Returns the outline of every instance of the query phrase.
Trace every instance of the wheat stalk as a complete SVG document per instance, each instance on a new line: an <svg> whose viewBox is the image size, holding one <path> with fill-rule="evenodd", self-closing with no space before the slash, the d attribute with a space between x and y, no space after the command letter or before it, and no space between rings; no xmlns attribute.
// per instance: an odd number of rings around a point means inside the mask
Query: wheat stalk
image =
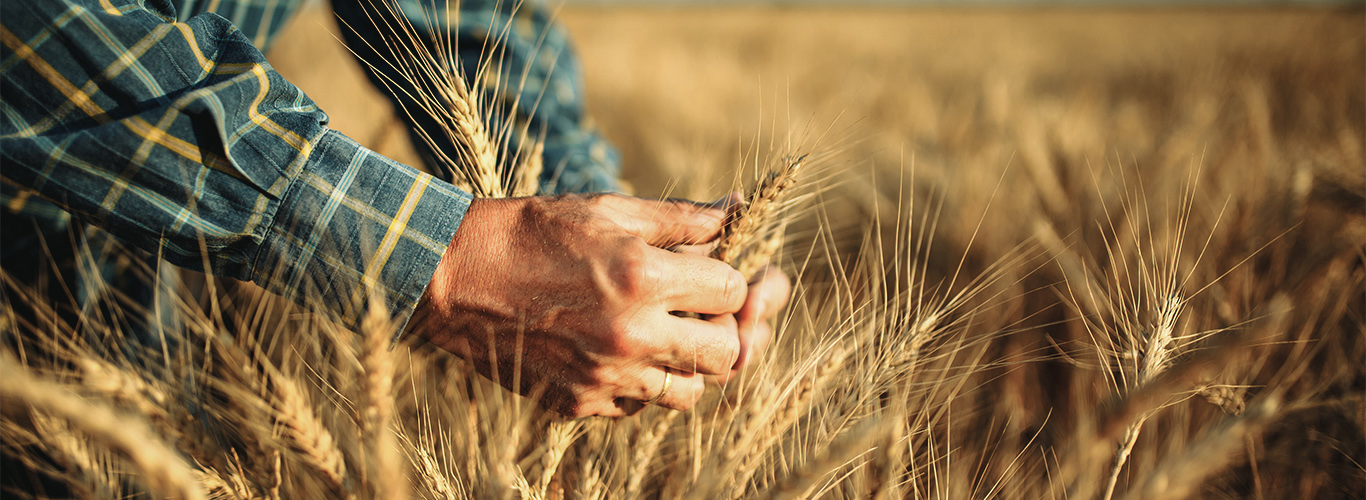
<svg viewBox="0 0 1366 500"><path fill-rule="evenodd" d="M122 494L123 486L118 469L122 468L121 460L113 453L98 447L88 438L62 420L46 414L29 413L29 429L15 422L4 420L5 452L18 451L15 446L36 446L46 453L48 457L36 458L21 456L25 465L34 470L42 471L51 476L63 478L72 486L72 493L79 498L111 498Z"/></svg>
<svg viewBox="0 0 1366 500"><path fill-rule="evenodd" d="M176 452L153 434L143 422L117 414L107 406L90 402L72 394L59 385L34 377L15 360L7 356L0 356L0 378L5 381L0 387L0 398L6 402L6 411L13 411L12 404L20 404L34 411L43 412L66 421L71 428L120 453L128 458L150 488L165 498L184 500L200 500L206 498L190 467Z"/></svg>
<svg viewBox="0 0 1366 500"><path fill-rule="evenodd" d="M876 418L871 418L856 425L837 438L816 457L788 475L758 497L772 500L796 498L809 498L808 493L818 480L837 469L846 465L855 457L869 452L868 444L877 438L883 422Z"/></svg>
<svg viewBox="0 0 1366 500"><path fill-rule="evenodd" d="M1135 354L1140 361L1141 367L1138 371L1137 385L1147 384L1166 370L1172 354L1175 328L1183 302L1174 294L1157 309L1159 320L1156 328L1148 336L1147 340ZM1128 427L1119 445L1112 462L1102 495L1102 499L1109 500L1112 496L1120 475L1137 441L1143 425L1147 418L1146 414L1140 417Z"/></svg>
<svg viewBox="0 0 1366 500"><path fill-rule="evenodd" d="M469 88L456 56L443 50L432 50L402 11L402 7L392 0L374 0L369 6L377 10L372 14L367 11L371 21L378 28L394 33L394 38L385 37L382 41L389 52L397 56L383 61L403 78L404 82L394 81L377 68L374 74L383 75L382 81L389 90L407 95L417 103L418 109L402 109L410 117L417 113L423 113L439 123L439 131L415 130L440 162L451 172L462 188L468 187L475 196L483 197L504 195L504 188L498 174L498 154L484 122L479 90ZM432 133L441 133L456 146L455 157L450 157ZM435 33L434 47L449 48L449 34ZM372 50L381 54L380 48L365 40ZM479 81L480 72L476 72L474 81ZM404 84L413 87L414 91L407 90ZM437 14L423 12L427 17Z"/></svg>
<svg viewBox="0 0 1366 500"><path fill-rule="evenodd" d="M1280 406L1278 397L1271 395L1242 415L1228 418L1212 432L1194 443L1184 452L1163 462L1145 478L1141 480L1139 487L1128 492L1123 498L1128 499L1164 498L1178 500L1190 497L1196 492L1207 475L1222 469L1238 456L1245 443L1245 437L1258 435L1264 427L1274 420Z"/></svg>
<svg viewBox="0 0 1366 500"><path fill-rule="evenodd" d="M808 409L818 390L828 384L843 368L848 356L848 350L836 347L828 350L820 360L791 387L790 392L783 393L775 392L773 401L755 401L748 406L744 416L737 417L736 421L747 422L747 426L739 430L725 455L726 459L699 482L703 487L694 491L690 498L703 498L708 489L729 484L731 491L727 498L739 498L745 495L750 480L758 471L762 462L787 432ZM728 474L722 482L719 474Z"/></svg>
<svg viewBox="0 0 1366 500"><path fill-rule="evenodd" d="M238 464L227 473L211 468L200 468L194 471L200 483L208 494L209 500L279 500L278 488L275 488L274 494L266 496L258 495L253 489L251 483L247 480L245 470Z"/></svg>
<svg viewBox="0 0 1366 500"><path fill-rule="evenodd" d="M517 167L513 169L514 183L508 194L512 197L524 197L537 195L540 188L540 178L543 171L544 141L537 138L530 148L523 148L519 153L520 160ZM524 135L523 144L529 139Z"/></svg>

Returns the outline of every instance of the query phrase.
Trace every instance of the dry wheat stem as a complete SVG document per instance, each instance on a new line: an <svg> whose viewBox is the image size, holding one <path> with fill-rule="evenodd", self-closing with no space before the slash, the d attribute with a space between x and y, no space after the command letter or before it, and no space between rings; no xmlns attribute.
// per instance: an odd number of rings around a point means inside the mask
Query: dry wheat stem
<svg viewBox="0 0 1366 500"><path fill-rule="evenodd" d="M5 421L6 449L14 445L7 440L18 437L22 443L36 445L48 453L50 459L56 462L56 466L40 458L35 460L24 457L27 466L36 470L44 470L49 476L65 478L73 487L73 492L79 498L111 498L123 495L124 488L118 470L124 467L119 458L109 451L98 449L83 435L64 421L50 415L30 413L32 429L25 429L13 422Z"/></svg>
<svg viewBox="0 0 1366 500"><path fill-rule="evenodd" d="M540 179L543 169L544 143L542 139L536 139L530 148L524 148L519 152L521 159L513 170L515 178L514 185L510 192L511 197L524 197L536 195L540 188ZM523 145L528 140L524 134Z"/></svg>
<svg viewBox="0 0 1366 500"><path fill-rule="evenodd" d="M208 494L208 500L263 500L267 498L278 499L278 494L270 497L264 497L256 494L245 477L245 472L239 467L227 473L222 473L214 469L201 467L193 471Z"/></svg>
<svg viewBox="0 0 1366 500"><path fill-rule="evenodd" d="M745 495L751 478L758 472L763 461L789 430L808 409L818 390L823 388L844 368L849 352L843 347L831 347L810 371L799 379L788 393L775 393L774 397L784 397L781 401L766 403L757 401L750 403L757 412L743 419L748 425L740 430L727 454L723 469L713 469L712 475L723 473L728 475L723 483L730 485L731 491L730 498L739 498ZM706 487L719 478L713 478L699 482ZM704 493L706 489L698 489L693 496Z"/></svg>
<svg viewBox="0 0 1366 500"><path fill-rule="evenodd" d="M1161 463L1140 482L1140 486L1125 495L1125 499L1169 498L1179 500L1195 494L1205 477L1225 467L1238 457L1247 437L1257 435L1277 416L1280 405L1278 396L1271 394L1243 415L1226 418L1224 422L1202 439L1193 443L1184 452Z"/></svg>
<svg viewBox="0 0 1366 500"><path fill-rule="evenodd" d="M440 132L456 146L456 157L450 157L428 130L418 129L417 133L457 180L466 180L473 195L480 197L503 197L507 194L498 172L498 154L482 116L479 89L470 89L458 64L458 58L448 53L450 46L443 40L437 40L438 49L434 52L424 44L422 38L401 11L401 7L389 0L377 0L386 11L387 15L371 16L371 22L398 34L392 39L384 37L384 46L401 57L384 61L417 90L412 93L400 82L392 81L379 70L374 73L383 76L383 82L391 91L403 93L416 102L419 110L403 108L403 112L411 117L418 112L428 115L440 125ZM371 45L371 49L380 54L379 48ZM481 81L477 71L473 81Z"/></svg>
<svg viewBox="0 0 1366 500"><path fill-rule="evenodd" d="M417 437L415 442L408 432L399 433L398 438L402 444L402 448L419 483L413 486L422 486L417 490L426 496L444 500L457 500L471 496L458 484L458 478L453 480L447 468L441 464L433 451L438 449L437 440L447 441L438 436L439 432L429 425L416 431ZM418 410L424 414L423 420L429 422L430 408ZM451 456L445 456L448 464ZM448 446L441 448L449 452Z"/></svg>
<svg viewBox="0 0 1366 500"><path fill-rule="evenodd" d="M172 403L178 398L196 398L194 394L178 394L172 391L191 391L189 386L168 387L159 382L146 379L132 368L120 368L106 361L94 358L87 355L76 360L84 386L102 398L136 409L156 431L160 432L180 451L196 462L212 467L224 466L222 447L203 431L197 419L185 405Z"/></svg>
<svg viewBox="0 0 1366 500"><path fill-rule="evenodd" d="M875 440L884 429L882 419L870 418L849 429L827 446L822 453L782 479L778 483L762 494L761 498L774 500L797 498L806 498L817 481L838 469L847 465L854 459L870 451L868 445Z"/></svg>
<svg viewBox="0 0 1366 500"><path fill-rule="evenodd" d="M57 385L34 377L16 361L7 355L0 358L0 379L5 380L0 386L0 395L9 405L17 403L64 420L73 428L128 458L150 488L166 498L185 500L203 500L205 496L188 464L183 461L178 454L153 434L144 423L115 413L105 405L91 403L76 396Z"/></svg>
<svg viewBox="0 0 1366 500"><path fill-rule="evenodd" d="M1174 348L1172 344L1176 338L1174 331L1181 312L1183 301L1173 294L1157 309L1158 323L1156 327L1147 337L1147 342L1142 345L1142 350L1136 353L1141 364L1136 383L1140 385L1147 384L1162 373L1167 367ZM1122 471L1137 441L1143 425L1146 419L1146 415L1137 418L1126 431L1115 453L1101 498L1107 500L1112 497Z"/></svg>

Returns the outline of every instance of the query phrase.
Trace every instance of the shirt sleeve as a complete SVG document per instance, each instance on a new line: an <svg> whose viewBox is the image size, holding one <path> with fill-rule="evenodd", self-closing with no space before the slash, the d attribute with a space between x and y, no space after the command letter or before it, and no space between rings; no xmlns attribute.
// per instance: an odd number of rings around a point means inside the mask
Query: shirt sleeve
<svg viewBox="0 0 1366 500"><path fill-rule="evenodd" d="M207 13L179 23L168 6L157 11L130 0L51 0L39 2L0 2L0 165L0 174L10 211L18 211L33 195L177 265L255 283L354 328L371 303L380 301L401 325L409 317L469 205L470 196L437 179L375 153L327 127L327 116L306 96L276 73L250 41L222 17Z"/></svg>
<svg viewBox="0 0 1366 500"><path fill-rule="evenodd" d="M500 125L511 124L515 130L526 130L526 137L542 137L544 147L541 186L542 193L620 192L620 153L602 134L587 114L580 65L564 27L558 24L540 1L470 0L331 0L347 45L361 61L375 86L383 89L414 130L439 131L439 122L423 111L412 96L432 87L431 76L403 71L391 61L414 57L408 48L420 42L430 54L449 54L472 89L481 89L481 101L489 105L484 118L490 130L498 130ZM413 133L413 142L436 172L447 171L431 159L436 158L426 140ZM521 148L522 133L508 133L494 137L510 152ZM428 134L442 151L455 151L455 145L443 134Z"/></svg>

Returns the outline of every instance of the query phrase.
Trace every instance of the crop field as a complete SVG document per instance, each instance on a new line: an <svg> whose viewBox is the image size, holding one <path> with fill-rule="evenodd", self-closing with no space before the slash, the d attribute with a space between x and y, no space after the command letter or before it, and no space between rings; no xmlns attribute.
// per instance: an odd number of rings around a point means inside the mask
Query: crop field
<svg viewBox="0 0 1366 500"><path fill-rule="evenodd" d="M952 499L1361 498L1366 492L1366 12L1360 9L630 8L575 7L559 12L578 45L593 118L623 153L623 178L637 196L715 200L803 159L790 195L765 223L779 245L759 252L793 277L794 291L765 358L685 413L651 407L629 418L564 420L478 376L466 361L414 342L386 350L393 328L376 315L358 332L346 331L252 287L184 273L167 308L185 331L182 352L119 355L117 322L94 314L73 322L22 290L7 295L37 314L1 310L0 435L15 467L42 484L62 483L75 498L454 498L581 499L899 498ZM329 32L338 28L317 8L300 16L268 53L273 65L330 113L333 127L398 160L418 164L401 123ZM44 498L43 490L5 492Z"/></svg>

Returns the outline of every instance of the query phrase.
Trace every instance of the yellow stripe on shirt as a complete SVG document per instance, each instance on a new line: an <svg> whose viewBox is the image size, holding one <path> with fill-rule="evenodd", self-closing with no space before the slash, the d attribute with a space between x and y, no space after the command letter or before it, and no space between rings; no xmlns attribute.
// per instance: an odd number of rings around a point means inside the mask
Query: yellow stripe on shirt
<svg viewBox="0 0 1366 500"><path fill-rule="evenodd" d="M100 123L106 123L110 120L105 114L104 110L91 99L89 94L79 89L48 63L34 52L32 48L19 39L4 26L0 26L0 40L18 56L27 62L56 89L63 94L80 109Z"/></svg>

